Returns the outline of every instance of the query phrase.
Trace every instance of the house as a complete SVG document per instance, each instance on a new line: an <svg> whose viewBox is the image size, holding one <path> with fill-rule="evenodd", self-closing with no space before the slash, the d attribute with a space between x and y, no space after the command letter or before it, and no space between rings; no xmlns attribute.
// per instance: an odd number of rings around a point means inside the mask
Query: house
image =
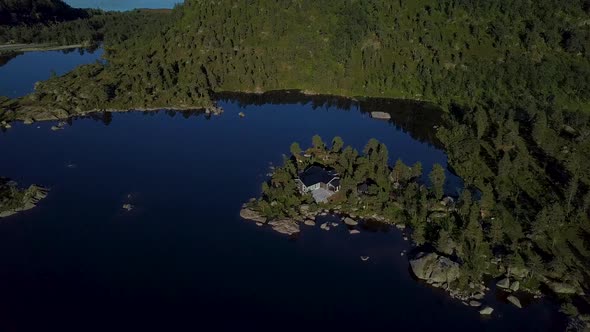
<svg viewBox="0 0 590 332"><path fill-rule="evenodd" d="M311 192L316 202L327 202L328 198L340 190L340 179L338 173L331 169L327 169L317 165L314 165L308 168L298 175L300 176L295 180L301 193L303 194Z"/></svg>

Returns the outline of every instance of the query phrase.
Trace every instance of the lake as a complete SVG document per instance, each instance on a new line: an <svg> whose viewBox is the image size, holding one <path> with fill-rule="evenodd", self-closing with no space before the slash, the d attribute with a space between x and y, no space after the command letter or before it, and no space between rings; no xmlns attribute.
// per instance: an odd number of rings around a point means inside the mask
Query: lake
<svg viewBox="0 0 590 332"><path fill-rule="evenodd" d="M50 194L37 208L0 221L0 330L28 331L51 330L101 331L108 330L248 329L269 330L361 330L544 331L559 330L564 322L551 303L536 301L519 310L491 291L483 301L496 309L492 318L481 318L478 311L411 277L407 258L399 253L412 248L397 229L370 229L351 237L343 225L327 232L315 227L304 228L295 240L239 218L240 204L258 195L270 166L279 164L294 140L307 147L316 133L327 141L337 135L359 150L373 136L387 145L391 164L399 157L408 164L421 161L427 174L435 163L447 164L446 156L435 136L434 127L442 123L442 115L434 108L407 102L378 100L353 102L331 97L306 97L290 91L259 96L224 94L217 97L225 113L210 118L199 112L108 113L70 120L64 131L52 132L49 128L56 123L14 124L12 129L0 133L0 173L25 185L36 183L52 188ZM33 83L59 64L94 62L96 56L43 52L19 56L0 68L0 82L10 78L13 84L0 86L0 95L25 95ZM375 109L392 113L392 121L372 120L367 112ZM461 185L461 180L448 172L447 192L454 193ZM137 208L126 213L121 205L131 202ZM32 77L24 72L34 67L39 76ZM371 258L361 262L361 254Z"/></svg>
<svg viewBox="0 0 590 332"><path fill-rule="evenodd" d="M100 59L103 53L103 49L91 50L79 48L75 49L61 50L52 51L28 52L1 58L0 71L0 95L7 96L13 98L22 96L33 91L35 82L49 79L53 74L62 75L70 71L80 65L94 62Z"/></svg>
<svg viewBox="0 0 590 332"><path fill-rule="evenodd" d="M125 11L137 8L153 8L157 9L162 8L172 8L175 4L183 2L183 0L113 0L65 0L70 6L84 8L97 8L105 10Z"/></svg>

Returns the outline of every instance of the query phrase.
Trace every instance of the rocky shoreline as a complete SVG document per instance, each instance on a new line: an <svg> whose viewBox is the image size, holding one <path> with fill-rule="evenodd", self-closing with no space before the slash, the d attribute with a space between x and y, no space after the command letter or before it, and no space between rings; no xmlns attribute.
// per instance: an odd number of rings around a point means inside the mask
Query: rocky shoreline
<svg viewBox="0 0 590 332"><path fill-rule="evenodd" d="M422 251L417 247L408 256L409 267L415 277L433 287L443 290L450 296L466 306L474 308L483 316L491 316L495 309L484 300L492 290L490 287L495 284L495 288L507 302L518 308L524 308L523 299L528 298L539 299L544 295L538 290L528 289L522 285L523 280L532 272L524 268L509 268L499 277L478 284L470 283L466 288L457 287L456 283L462 273L461 268L461 263L446 255L430 251ZM249 203L243 204L239 214L242 219L253 221L259 226L270 226L274 231L288 236L295 237L302 231L302 226L318 226L317 217L326 216L336 217L340 222L325 222L319 225L321 229L327 231L342 224L347 226L350 234L357 234L361 231L358 226L368 221L377 222L396 227L400 231L406 230L405 225L395 223L377 215L362 216L352 213L344 212L341 208L329 209L315 209L310 205L305 204L300 207L298 215L290 218L282 218L270 220L250 207L251 199ZM555 294L574 294L583 295L583 290L561 282L545 279L545 283ZM579 319L575 322L588 323ZM405 251L400 254L404 256ZM404 239L408 238L404 234Z"/></svg>
<svg viewBox="0 0 590 332"><path fill-rule="evenodd" d="M25 189L19 189L16 182L4 178L0 178L0 218L6 218L21 212L35 208L40 201L47 197L49 190L45 188L36 185L32 185Z"/></svg>
<svg viewBox="0 0 590 332"><path fill-rule="evenodd" d="M37 106L21 107L16 110L10 110L0 111L0 119L6 129L10 128L10 122L16 121L20 121L26 124L31 124L35 122L66 120L70 118L87 116L96 113L120 113L138 111L142 112L165 111L198 111L202 112L208 116L212 115L216 116L221 115L224 111L221 107L213 106L204 108L200 107L143 107L124 109L94 109L87 111L83 111L80 109L71 110L69 111L62 108L53 109Z"/></svg>

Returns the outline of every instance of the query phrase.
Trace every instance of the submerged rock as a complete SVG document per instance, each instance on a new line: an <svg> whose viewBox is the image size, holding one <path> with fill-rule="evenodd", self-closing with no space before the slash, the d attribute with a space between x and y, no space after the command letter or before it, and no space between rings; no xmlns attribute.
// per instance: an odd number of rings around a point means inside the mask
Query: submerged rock
<svg viewBox="0 0 590 332"><path fill-rule="evenodd" d="M459 264L450 260L449 258L433 253L420 253L413 259L409 261L413 272L419 279L425 280L430 283L450 283L459 278L460 274Z"/></svg>
<svg viewBox="0 0 590 332"><path fill-rule="evenodd" d="M368 256L360 256L361 260L363 261L367 261L371 258Z"/></svg>
<svg viewBox="0 0 590 332"><path fill-rule="evenodd" d="M269 226L270 224L274 230L282 234L291 235L295 234L300 232L299 224L295 221L291 219L279 219L281 220L276 220L269 222Z"/></svg>
<svg viewBox="0 0 590 332"><path fill-rule="evenodd" d="M123 205L122 208L127 211L131 211L134 208L133 205L132 205L128 203L127 203Z"/></svg>
<svg viewBox="0 0 590 332"><path fill-rule="evenodd" d="M352 230L351 231L350 229L349 234L354 235L354 234L358 234L361 232L355 229Z"/></svg>

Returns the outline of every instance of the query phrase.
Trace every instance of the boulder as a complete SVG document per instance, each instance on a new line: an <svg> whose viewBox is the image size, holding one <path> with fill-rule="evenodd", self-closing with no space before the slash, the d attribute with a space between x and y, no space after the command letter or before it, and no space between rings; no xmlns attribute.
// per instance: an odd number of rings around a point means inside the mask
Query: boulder
<svg viewBox="0 0 590 332"><path fill-rule="evenodd" d="M310 208L311 207L307 204L304 204L299 207L300 213L305 214L307 214L309 212Z"/></svg>
<svg viewBox="0 0 590 332"><path fill-rule="evenodd" d="M475 307L480 307L482 305L481 302L475 300L471 300L469 303L470 306Z"/></svg>
<svg viewBox="0 0 590 332"><path fill-rule="evenodd" d="M23 121L23 122L25 125L29 125L33 124L34 120L33 122L33 119L29 118L25 118Z"/></svg>
<svg viewBox="0 0 590 332"><path fill-rule="evenodd" d="M133 208L133 206L131 204L127 203L125 204L121 207L127 211L131 211Z"/></svg>
<svg viewBox="0 0 590 332"><path fill-rule="evenodd" d="M514 281L510 286L510 290L512 290L514 292L518 291L519 289L520 284L519 281Z"/></svg>
<svg viewBox="0 0 590 332"><path fill-rule="evenodd" d="M504 278L500 280L495 284L499 287L504 289L508 289L510 286L510 282L508 278Z"/></svg>
<svg viewBox="0 0 590 332"><path fill-rule="evenodd" d="M490 315L492 314L494 310L493 308L489 306L486 306L478 312L482 315Z"/></svg>
<svg viewBox="0 0 590 332"><path fill-rule="evenodd" d="M259 213L251 209L247 208L243 208L240 212L240 217L244 219L253 221L255 222L266 223L267 219L264 217Z"/></svg>
<svg viewBox="0 0 590 332"><path fill-rule="evenodd" d="M554 292L558 294L571 294L571 295L580 293L576 286L561 282L554 282L548 281L550 282L546 282L547 286Z"/></svg>
<svg viewBox="0 0 590 332"><path fill-rule="evenodd" d="M244 112L240 112L238 113L239 117L244 118L245 117L245 113Z"/></svg>
<svg viewBox="0 0 590 332"><path fill-rule="evenodd" d="M512 276L517 279L522 279L526 278L529 274L529 270L525 267L510 267L509 266L508 271L509 276Z"/></svg>
<svg viewBox="0 0 590 332"><path fill-rule="evenodd" d="M329 223L326 222L326 223L321 224L320 227L322 230L329 231L330 229Z"/></svg>
<svg viewBox="0 0 590 332"><path fill-rule="evenodd" d="M450 260L449 258L435 254L437 253L420 253L413 259L409 261L413 272L419 279L425 280L430 283L449 283L455 281L460 275L459 264Z"/></svg>
<svg viewBox="0 0 590 332"><path fill-rule="evenodd" d="M310 219L306 219L304 222L305 225L310 226L314 226L316 225L315 221Z"/></svg>
<svg viewBox="0 0 590 332"><path fill-rule="evenodd" d="M281 220L276 220L269 222L269 226L270 224L274 230L282 234L291 235L295 234L300 232L299 224L295 221L291 219L279 219Z"/></svg>
<svg viewBox="0 0 590 332"><path fill-rule="evenodd" d="M361 232L355 229L353 229L348 232L352 235L354 234L358 234Z"/></svg>
<svg viewBox="0 0 590 332"><path fill-rule="evenodd" d="M354 226L358 225L358 222L351 218L347 217L345 218L343 219L345 220L343 220L346 225L350 226Z"/></svg>
<svg viewBox="0 0 590 332"><path fill-rule="evenodd" d="M368 261L370 257L368 256L360 256L361 260L364 261Z"/></svg>
<svg viewBox="0 0 590 332"><path fill-rule="evenodd" d="M522 308L522 306L519 299L513 295L511 295L507 297L507 300L514 305L519 308Z"/></svg>
<svg viewBox="0 0 590 332"><path fill-rule="evenodd" d="M375 119L378 119L387 120L391 119L391 115L390 114L385 112L381 112L375 111L376 112L371 112L371 117Z"/></svg>

